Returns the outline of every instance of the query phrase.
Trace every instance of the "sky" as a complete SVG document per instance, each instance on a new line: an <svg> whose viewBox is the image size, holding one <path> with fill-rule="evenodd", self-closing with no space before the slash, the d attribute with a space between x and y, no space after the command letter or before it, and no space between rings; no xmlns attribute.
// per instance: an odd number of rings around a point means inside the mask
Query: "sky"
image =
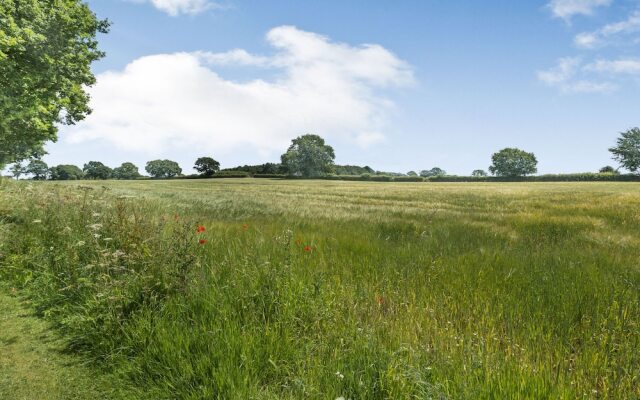
<svg viewBox="0 0 640 400"><path fill-rule="evenodd" d="M60 126L59 142L47 145L46 163L80 165L94 159L114 167L131 160L143 170L147 160L168 158L179 162L187 175L198 157L211 155L225 167L278 161L294 137L307 133L320 134L335 150L337 164L367 165L379 171L407 172L439 167L451 174L466 175L489 166L491 154L505 147L517 147L536 154L539 174L595 171L605 165L616 165L608 151L621 131L640 125L640 0L488 0L484 1L440 0L88 0L97 16L112 21L111 32L98 38L107 56L92 66L98 82L89 89L93 113L75 126Z"/></svg>

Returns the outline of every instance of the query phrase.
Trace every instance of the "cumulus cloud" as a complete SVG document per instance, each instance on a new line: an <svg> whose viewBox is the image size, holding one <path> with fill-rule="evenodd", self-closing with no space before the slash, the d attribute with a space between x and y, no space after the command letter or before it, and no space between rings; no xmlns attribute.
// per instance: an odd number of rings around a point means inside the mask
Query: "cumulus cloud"
<svg viewBox="0 0 640 400"><path fill-rule="evenodd" d="M172 16L177 16L181 14L190 14L192 15L200 13L210 9L220 7L217 3L211 0L127 0L129 1L139 3L150 3L158 9Z"/></svg>
<svg viewBox="0 0 640 400"><path fill-rule="evenodd" d="M599 7L609 6L612 2L612 0L552 0L546 5L551 11L554 16L563 19L568 20L575 15L592 15L595 9Z"/></svg>
<svg viewBox="0 0 640 400"><path fill-rule="evenodd" d="M307 132L317 133L327 138L342 138L365 146L382 140L388 113L393 109L393 104L384 94L384 89L413 83L411 66L380 45L353 46L334 42L326 37L289 26L281 26L268 31L267 41L275 49L274 54L267 56L254 55L240 49L222 53L199 52L152 55L136 59L120 71L111 71L98 75L96 85L90 89L93 112L86 120L76 126L66 128L66 141L79 142L99 139L114 143L122 149L144 151L154 155L176 147L196 148L213 152L224 152L249 148L265 154L285 149L291 138ZM268 69L262 77L243 81L236 81L222 77L215 67L222 66L252 66L248 71Z"/></svg>
<svg viewBox="0 0 640 400"><path fill-rule="evenodd" d="M586 66L585 65L585 70L611 74L619 74L640 75L640 59L619 59L617 60L598 60Z"/></svg>
<svg viewBox="0 0 640 400"><path fill-rule="evenodd" d="M557 88L566 93L601 93L612 92L617 88L613 83L596 81L585 78L582 74L583 70L582 65L582 61L578 58L567 57L558 60L557 65L547 70L539 71L537 73L538 80L549 86Z"/></svg>
<svg viewBox="0 0 640 400"><path fill-rule="evenodd" d="M599 45L605 44L610 39L615 36L623 34L628 34L640 31L640 11L636 11L630 15L627 19L619 22L608 24L597 30L592 32L584 32L577 35L574 40L575 45L582 48L593 48Z"/></svg>

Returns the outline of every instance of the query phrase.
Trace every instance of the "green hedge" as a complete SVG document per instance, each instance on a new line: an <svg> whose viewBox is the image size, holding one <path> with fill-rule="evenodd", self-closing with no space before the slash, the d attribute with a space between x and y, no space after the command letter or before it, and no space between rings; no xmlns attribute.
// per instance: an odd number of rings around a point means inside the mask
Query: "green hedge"
<svg viewBox="0 0 640 400"><path fill-rule="evenodd" d="M617 181L640 181L640 176L632 174L595 173L594 173L586 173L560 174L548 174L536 176L518 177L481 177L459 176L441 176L428 178L428 182L578 182Z"/></svg>
<svg viewBox="0 0 640 400"><path fill-rule="evenodd" d="M265 178L278 179L282 179L286 178L286 175L282 174L254 174L253 177L256 178Z"/></svg>

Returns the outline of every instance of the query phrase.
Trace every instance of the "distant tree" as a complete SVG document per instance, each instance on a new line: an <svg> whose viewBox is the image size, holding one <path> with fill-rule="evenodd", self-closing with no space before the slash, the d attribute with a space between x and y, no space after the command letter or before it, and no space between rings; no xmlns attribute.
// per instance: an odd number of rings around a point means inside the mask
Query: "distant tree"
<svg viewBox="0 0 640 400"><path fill-rule="evenodd" d="M6 164L29 157L44 155L43 144L47 141L56 139L59 124L72 124L84 118L89 112L89 96L84 90L96 82L91 69L91 63L104 55L97 47L96 35L100 32L107 33L108 21L99 21L84 0L49 1L37 0L1 0L0 5L0 169Z"/></svg>
<svg viewBox="0 0 640 400"><path fill-rule="evenodd" d="M182 174L182 170L177 162L169 160L154 160L147 162L145 168L146 172L150 174L153 178L171 178Z"/></svg>
<svg viewBox="0 0 640 400"><path fill-rule="evenodd" d="M44 161L37 159L32 159L26 168L26 172L32 175L32 179L37 180L43 180L47 179L48 173L48 165Z"/></svg>
<svg viewBox="0 0 640 400"><path fill-rule="evenodd" d="M50 180L81 180L84 176L83 171L78 167L74 165L58 165L49 169L50 173Z"/></svg>
<svg viewBox="0 0 640 400"><path fill-rule="evenodd" d="M139 170L137 166L130 162L126 162L121 164L121 166L113 169L112 176L115 179L126 180L137 179L140 175Z"/></svg>
<svg viewBox="0 0 640 400"><path fill-rule="evenodd" d="M405 175L410 176L418 176L418 174L414 171L410 171Z"/></svg>
<svg viewBox="0 0 640 400"><path fill-rule="evenodd" d="M104 180L110 178L112 173L112 169L100 162L96 161L90 161L84 165L83 170L85 179L100 179Z"/></svg>
<svg viewBox="0 0 640 400"><path fill-rule="evenodd" d="M15 163L11 166L10 171L13 177L17 180L23 175L27 172L26 168L22 163L21 161Z"/></svg>
<svg viewBox="0 0 640 400"><path fill-rule="evenodd" d="M615 167L610 166L607 165L599 169L599 173L605 173L614 174L619 172L614 168Z"/></svg>
<svg viewBox="0 0 640 400"><path fill-rule="evenodd" d="M525 176L527 175L537 173L537 160L534 154L515 148L505 148L492 155L492 164L489 168L489 171L496 176L513 177Z"/></svg>
<svg viewBox="0 0 640 400"><path fill-rule="evenodd" d="M486 177L487 175L486 171L485 171L481 169L477 169L473 171L471 175L474 177Z"/></svg>
<svg viewBox="0 0 640 400"><path fill-rule="evenodd" d="M208 177L212 176L220 170L220 163L212 158L210 157L201 157L196 160L194 168L197 171L203 176Z"/></svg>
<svg viewBox="0 0 640 400"><path fill-rule="evenodd" d="M286 168L289 174L304 177L313 177L322 176L331 172L335 156L333 148L325 143L324 139L317 135L307 134L292 140L292 143L286 153L281 156L282 163Z"/></svg>
<svg viewBox="0 0 640 400"><path fill-rule="evenodd" d="M617 145L608 150L613 154L613 159L617 161L626 169L634 173L636 173L640 167L640 128L636 128L632 128L620 134L621 135L617 140Z"/></svg>
<svg viewBox="0 0 640 400"><path fill-rule="evenodd" d="M420 176L425 177L429 177L442 176L446 175L446 171L438 167L435 167L429 170L423 170L420 172Z"/></svg>

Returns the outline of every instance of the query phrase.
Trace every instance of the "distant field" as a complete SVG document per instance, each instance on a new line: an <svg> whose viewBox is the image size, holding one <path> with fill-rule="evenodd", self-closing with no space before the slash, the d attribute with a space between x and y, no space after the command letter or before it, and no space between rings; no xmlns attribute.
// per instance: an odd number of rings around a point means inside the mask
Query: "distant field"
<svg viewBox="0 0 640 400"><path fill-rule="evenodd" d="M504 399L640 398L640 185L631 183L381 183L246 179L4 184L0 190L0 278L30 294L40 313L54 322L69 339L70 348L94 358L104 366L130 377L141 387L153 387L168 398L273 399Z"/></svg>

